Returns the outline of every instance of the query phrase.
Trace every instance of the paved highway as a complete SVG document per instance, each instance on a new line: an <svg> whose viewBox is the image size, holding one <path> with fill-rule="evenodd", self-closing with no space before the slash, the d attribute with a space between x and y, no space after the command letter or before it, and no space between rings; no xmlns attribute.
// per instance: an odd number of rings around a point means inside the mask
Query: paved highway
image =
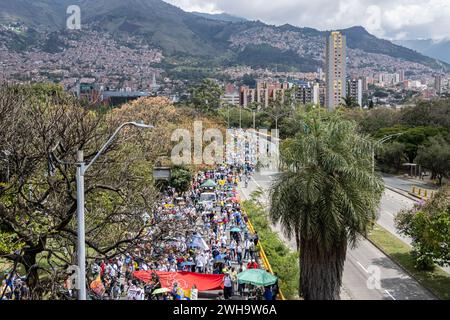
<svg viewBox="0 0 450 320"><path fill-rule="evenodd" d="M437 187L426 183L416 179L412 180L413 179L400 178L396 176L385 174L383 174L383 179L386 185L395 188L408 192L411 192L413 186L420 188L431 189L437 189Z"/></svg>
<svg viewBox="0 0 450 320"><path fill-rule="evenodd" d="M369 300L422 300L435 299L435 297L425 289L416 281L410 277L390 259L368 241L364 239L360 239L356 248L349 248L344 268L342 294L342 299ZM389 230L393 228L393 215L397 212L399 208L407 207L413 204L405 200L398 202L397 194L392 194L388 192L383 198L380 208L380 223ZM273 181L274 175L261 175L257 173L250 182L247 188L240 187L241 195L245 198L249 197L250 193L261 187L266 193ZM286 239L278 226L272 226L275 230L280 231L280 235L293 250L295 250L295 242ZM372 282L371 281L378 272L380 281L376 282ZM268 196L263 197L267 204Z"/></svg>
<svg viewBox="0 0 450 320"><path fill-rule="evenodd" d="M411 244L411 238L401 235L400 235L395 227L395 223L394 221L396 214L402 210L412 208L415 203L415 201L393 191L386 189L381 201L379 212L378 224L380 225L394 235L407 244Z"/></svg>

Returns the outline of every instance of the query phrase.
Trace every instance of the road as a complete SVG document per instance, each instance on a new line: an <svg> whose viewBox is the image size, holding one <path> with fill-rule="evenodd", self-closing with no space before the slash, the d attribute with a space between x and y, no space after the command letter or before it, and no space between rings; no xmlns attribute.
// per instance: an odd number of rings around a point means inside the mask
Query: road
<svg viewBox="0 0 450 320"><path fill-rule="evenodd" d="M402 190L407 192L411 192L413 186L420 188L431 189L437 189L437 187L418 180L407 179L405 178L400 178L396 176L385 174L383 174L383 179L386 185L390 187Z"/></svg>
<svg viewBox="0 0 450 320"><path fill-rule="evenodd" d="M436 298L424 288L416 281L407 275L403 270L368 241L364 239L360 239L356 248L348 248L346 260L344 267L342 295L342 299L367 300L427 300ZM407 206L411 204L407 202L403 203L397 203L396 199L396 195L388 194L383 197L380 209L380 219L386 220L382 223L386 226L391 223L389 217L394 214L398 207ZM256 173L247 188L240 187L241 196L247 198L256 189L261 188L267 192L273 181L275 175L261 175ZM292 250L295 250L295 242L287 240L279 226L273 226L274 230L279 232L283 240L290 246ZM370 288L369 280L373 279L374 271L379 272L379 286ZM267 205L268 197L266 192L264 199Z"/></svg>
<svg viewBox="0 0 450 320"><path fill-rule="evenodd" d="M416 201L412 200L389 189L386 189L381 201L379 211L378 224L387 230L401 240L406 243L410 245L412 240L408 237L399 234L395 226L394 220L397 213L402 210L412 208Z"/></svg>

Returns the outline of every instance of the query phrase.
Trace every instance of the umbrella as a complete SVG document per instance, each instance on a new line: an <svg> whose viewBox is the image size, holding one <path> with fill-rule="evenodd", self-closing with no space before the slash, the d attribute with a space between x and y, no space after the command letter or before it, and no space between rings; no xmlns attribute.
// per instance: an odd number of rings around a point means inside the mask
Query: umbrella
<svg viewBox="0 0 450 320"><path fill-rule="evenodd" d="M237 227L235 227L231 229L230 232L241 232L241 229Z"/></svg>
<svg viewBox="0 0 450 320"><path fill-rule="evenodd" d="M214 264L222 263L222 264L227 262L223 259L218 259L220 260L214 260Z"/></svg>
<svg viewBox="0 0 450 320"><path fill-rule="evenodd" d="M238 274L237 276L238 280L238 283L243 284L251 284L257 286L269 286L275 284L277 280L277 277L261 269L248 269L243 272Z"/></svg>
<svg viewBox="0 0 450 320"><path fill-rule="evenodd" d="M153 291L152 295L162 294L165 293L170 292L170 290L166 288L158 288L160 289L155 289L157 290Z"/></svg>
<svg viewBox="0 0 450 320"><path fill-rule="evenodd" d="M209 179L201 185L201 188L212 188L216 187L216 183L213 180Z"/></svg>
<svg viewBox="0 0 450 320"><path fill-rule="evenodd" d="M214 263L225 263L225 259L224 261L225 255L221 254L217 255L214 259Z"/></svg>

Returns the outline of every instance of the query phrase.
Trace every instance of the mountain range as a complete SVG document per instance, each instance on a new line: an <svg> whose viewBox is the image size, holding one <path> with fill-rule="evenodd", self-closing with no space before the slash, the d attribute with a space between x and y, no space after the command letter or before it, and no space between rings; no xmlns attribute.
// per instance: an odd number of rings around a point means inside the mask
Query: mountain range
<svg viewBox="0 0 450 320"><path fill-rule="evenodd" d="M401 40L393 41L394 43L411 49L433 58L441 60L447 63L450 63L450 40L443 40L437 41L430 39L419 39L417 40Z"/></svg>
<svg viewBox="0 0 450 320"><path fill-rule="evenodd" d="M161 0L48 0L0 0L0 26L19 22L28 28L26 32L14 34L4 30L2 39L11 50L51 50L64 50L63 46L54 45L60 37L66 33L65 26L68 15L65 11L69 5L78 5L81 9L82 32L87 29L110 34L119 39L125 39L130 36L137 37L149 45L162 51L165 57L172 57L171 61L195 61L203 65L222 65L229 66L243 64L250 66L267 68L274 67L290 70L314 71L319 67L323 67L323 56L326 32L310 28L301 28L290 25L276 26L263 23L259 21L250 21L225 14L213 15L186 12ZM362 27L357 26L342 30L347 37L349 64L350 69L395 71L400 68L408 68L413 72L450 71L450 65L435 58L431 58L416 51L373 36ZM49 37L54 39L49 46L44 46ZM39 38L44 33L46 42Z"/></svg>

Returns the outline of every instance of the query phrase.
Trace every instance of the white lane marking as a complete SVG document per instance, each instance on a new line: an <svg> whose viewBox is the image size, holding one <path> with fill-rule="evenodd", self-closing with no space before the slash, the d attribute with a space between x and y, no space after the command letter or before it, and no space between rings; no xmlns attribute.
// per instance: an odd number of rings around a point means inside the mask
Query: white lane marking
<svg viewBox="0 0 450 320"><path fill-rule="evenodd" d="M393 298L393 295L387 290L384 291L390 296L388 297L390 297L394 300L396 300L394 296Z"/></svg>
<svg viewBox="0 0 450 320"><path fill-rule="evenodd" d="M265 192L265 189L257 182L253 176L251 177L255 184Z"/></svg>
<svg viewBox="0 0 450 320"><path fill-rule="evenodd" d="M240 189L243 194L245 199L248 199L248 196L244 189L245 188L240 187Z"/></svg>
<svg viewBox="0 0 450 320"><path fill-rule="evenodd" d="M368 270L358 261L356 261L359 266L367 273L368 273Z"/></svg>
<svg viewBox="0 0 450 320"><path fill-rule="evenodd" d="M382 210L382 213L387 214L394 218L394 215L390 213L390 212L386 210Z"/></svg>

